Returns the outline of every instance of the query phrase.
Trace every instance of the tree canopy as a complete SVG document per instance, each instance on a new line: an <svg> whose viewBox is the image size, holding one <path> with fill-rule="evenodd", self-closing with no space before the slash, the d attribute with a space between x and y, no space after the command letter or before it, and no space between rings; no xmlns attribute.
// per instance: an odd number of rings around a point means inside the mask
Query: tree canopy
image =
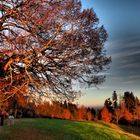
<svg viewBox="0 0 140 140"><path fill-rule="evenodd" d="M89 86L97 85L103 82L105 78L105 76L99 73L104 71L111 60L105 53L104 48L104 44L107 38L107 33L103 26L98 25L99 21L93 9L86 9L82 10L80 0L31 0L1 0L0 3L0 97L2 101L4 101L13 96L29 96L34 98L35 95L44 95L53 97L54 94L60 99L72 99L76 98L78 94L72 89L73 81L79 82Z"/></svg>

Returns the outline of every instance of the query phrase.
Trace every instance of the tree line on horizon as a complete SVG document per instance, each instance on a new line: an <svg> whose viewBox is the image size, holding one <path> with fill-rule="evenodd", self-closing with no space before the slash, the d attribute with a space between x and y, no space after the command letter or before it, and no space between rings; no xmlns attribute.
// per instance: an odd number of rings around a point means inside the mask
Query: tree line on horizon
<svg viewBox="0 0 140 140"><path fill-rule="evenodd" d="M37 104L34 100L28 100L28 98L20 98L20 101L19 99L14 97L7 100L2 108L4 108L8 112L12 112L13 114L16 118L27 117L32 117L37 118L35 117L51 118L64 119L71 120L86 121L84 120L91 121L96 121L101 120L107 123L125 124L125 125L129 124L130 125L135 125L139 127L140 125L140 101L137 96L136 98L132 92L124 92L124 95L122 95L118 98L116 91L114 91L111 98L106 99L103 107L99 109L91 107L88 107L77 105L73 103L65 101L63 102L57 101L53 101L51 102L47 101L39 100Z"/></svg>
<svg viewBox="0 0 140 140"><path fill-rule="evenodd" d="M128 92L130 91L124 92L124 95L121 95L119 98L115 90L112 95L112 99L110 98L106 99L104 105L104 106L101 111L101 119L106 122L110 123L110 122L118 124L126 124L140 126L140 101L137 96L136 98L133 93L134 92Z"/></svg>

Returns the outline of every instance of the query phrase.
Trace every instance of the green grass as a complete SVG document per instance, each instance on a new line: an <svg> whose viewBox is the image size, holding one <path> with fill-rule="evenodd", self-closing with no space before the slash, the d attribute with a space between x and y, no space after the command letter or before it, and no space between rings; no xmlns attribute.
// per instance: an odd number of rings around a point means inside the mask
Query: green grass
<svg viewBox="0 0 140 140"><path fill-rule="evenodd" d="M19 119L14 125L10 126L4 126L4 127L0 129L0 140L136 140L136 138L126 135L128 134L123 134L118 132L107 125L102 123L90 122L81 122L64 120L48 119Z"/></svg>

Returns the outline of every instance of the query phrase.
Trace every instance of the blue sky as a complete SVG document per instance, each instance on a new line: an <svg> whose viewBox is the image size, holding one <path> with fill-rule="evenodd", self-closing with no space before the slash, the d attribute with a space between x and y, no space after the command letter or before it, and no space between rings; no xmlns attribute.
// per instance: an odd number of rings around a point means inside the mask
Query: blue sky
<svg viewBox="0 0 140 140"><path fill-rule="evenodd" d="M106 51L107 49L107 54L111 56L112 58L112 63L110 64L110 68L111 69L106 72L106 82L101 86L99 86L99 89L95 88L83 89L83 92L87 92L86 93L83 97L79 98L81 99L77 102L86 105L103 105L105 99L111 96L114 90L116 90L118 94L122 94L126 91L131 91L137 96L140 98L140 0L81 0L82 2L82 6L84 9L87 8L93 8L98 17L100 21L100 25L104 25L104 26L107 31L109 36L108 40L105 45Z"/></svg>

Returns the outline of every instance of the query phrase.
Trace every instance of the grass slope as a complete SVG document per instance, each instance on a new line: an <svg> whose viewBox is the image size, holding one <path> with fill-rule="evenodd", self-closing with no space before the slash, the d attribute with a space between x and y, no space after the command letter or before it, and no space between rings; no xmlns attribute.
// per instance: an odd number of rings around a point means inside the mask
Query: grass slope
<svg viewBox="0 0 140 140"><path fill-rule="evenodd" d="M139 139L126 133L122 133L112 128L112 127L102 123L90 122L81 122L64 120L48 119L20 119L12 126L4 126L4 127L0 129L0 140L135 140Z"/></svg>

